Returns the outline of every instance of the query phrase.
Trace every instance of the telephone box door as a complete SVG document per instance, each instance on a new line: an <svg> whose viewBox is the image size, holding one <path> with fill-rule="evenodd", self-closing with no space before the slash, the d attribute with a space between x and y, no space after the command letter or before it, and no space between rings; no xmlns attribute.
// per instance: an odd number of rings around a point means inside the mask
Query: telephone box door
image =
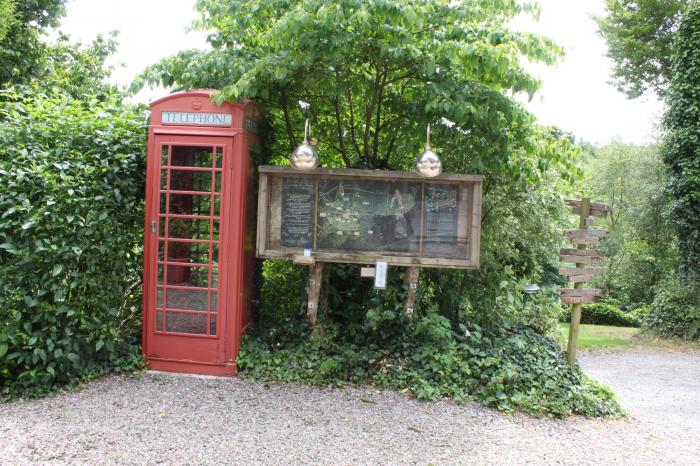
<svg viewBox="0 0 700 466"><path fill-rule="evenodd" d="M191 361L192 365L189 369L196 373L198 367L224 365L226 360L224 336L228 316L226 287L219 284L226 283L225 243L227 224L230 155L233 138L193 137L157 135L154 139L153 153L161 155L149 161L148 175L149 187L146 210L146 280L144 284L147 329L146 354L149 360L158 362L160 368L168 370L168 361L177 362L180 369L184 361ZM209 367L201 372L211 373L216 371ZM230 372L221 367L222 373Z"/></svg>

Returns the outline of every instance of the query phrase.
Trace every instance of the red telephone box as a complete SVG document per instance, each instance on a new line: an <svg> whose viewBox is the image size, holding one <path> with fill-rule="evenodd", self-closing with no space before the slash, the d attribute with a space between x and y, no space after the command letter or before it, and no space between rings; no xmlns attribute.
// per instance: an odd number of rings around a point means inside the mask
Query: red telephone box
<svg viewBox="0 0 700 466"><path fill-rule="evenodd" d="M219 106L211 100L212 90L196 90L176 93L152 103L148 140L147 181L145 231L143 318L143 350L150 369L220 375L234 375L241 337L251 319L252 274L255 259L256 179L252 153L261 147L257 131L261 118L260 109L252 102L237 104L225 102Z"/></svg>

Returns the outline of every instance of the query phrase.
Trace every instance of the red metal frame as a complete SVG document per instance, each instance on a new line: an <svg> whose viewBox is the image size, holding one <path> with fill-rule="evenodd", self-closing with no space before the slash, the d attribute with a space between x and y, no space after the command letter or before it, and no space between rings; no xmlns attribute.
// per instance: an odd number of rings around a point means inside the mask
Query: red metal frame
<svg viewBox="0 0 700 466"><path fill-rule="evenodd" d="M260 139L246 128L257 125L261 118L261 111L252 103L215 105L210 98L213 91L204 90L174 94L153 103L149 132L145 229L144 242L143 352L151 369L219 375L230 375L236 372L235 360L240 346L241 335L250 321L254 249L247 244L246 238L255 237L255 175L250 150ZM163 111L218 113L228 113L233 116L231 127L222 128L203 125L163 125L160 119ZM175 172L188 173L211 172L209 191L171 189L171 175ZM173 165L173 147L181 147L211 151L211 166ZM186 238L170 237L172 219L208 222L208 236L201 237L191 231ZM169 254L169 246L178 245L202 245L200 260L206 251L207 263L183 261L184 257ZM204 333L181 333L184 327L174 328L168 326L169 319L204 318ZM196 270L206 271L206 285L173 280L168 273L179 269L184 275ZM168 298L169 291L177 299L176 291L189 292L189 299L206 292L206 308L202 310L202 300L184 309L171 306L186 307L187 300L175 305ZM207 214L195 213L193 203L198 197L209 203ZM192 198L175 205L176 212L170 213L173 195ZM215 225L219 227L215 238Z"/></svg>

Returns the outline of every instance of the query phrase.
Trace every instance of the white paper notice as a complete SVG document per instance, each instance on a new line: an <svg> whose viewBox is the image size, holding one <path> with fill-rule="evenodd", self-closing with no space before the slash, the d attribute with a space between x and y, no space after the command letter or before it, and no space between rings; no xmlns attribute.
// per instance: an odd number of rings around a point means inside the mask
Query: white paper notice
<svg viewBox="0 0 700 466"><path fill-rule="evenodd" d="M386 261L377 261L376 264L375 278L375 282L374 287L378 289L386 289L386 279L388 266Z"/></svg>

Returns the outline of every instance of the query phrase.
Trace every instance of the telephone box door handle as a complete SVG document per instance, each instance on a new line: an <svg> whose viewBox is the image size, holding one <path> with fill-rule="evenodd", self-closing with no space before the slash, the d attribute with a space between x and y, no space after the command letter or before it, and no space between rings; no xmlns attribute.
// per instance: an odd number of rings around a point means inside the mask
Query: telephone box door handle
<svg viewBox="0 0 700 466"><path fill-rule="evenodd" d="M151 232L154 233L155 233L156 229L156 221L152 220L151 223Z"/></svg>

